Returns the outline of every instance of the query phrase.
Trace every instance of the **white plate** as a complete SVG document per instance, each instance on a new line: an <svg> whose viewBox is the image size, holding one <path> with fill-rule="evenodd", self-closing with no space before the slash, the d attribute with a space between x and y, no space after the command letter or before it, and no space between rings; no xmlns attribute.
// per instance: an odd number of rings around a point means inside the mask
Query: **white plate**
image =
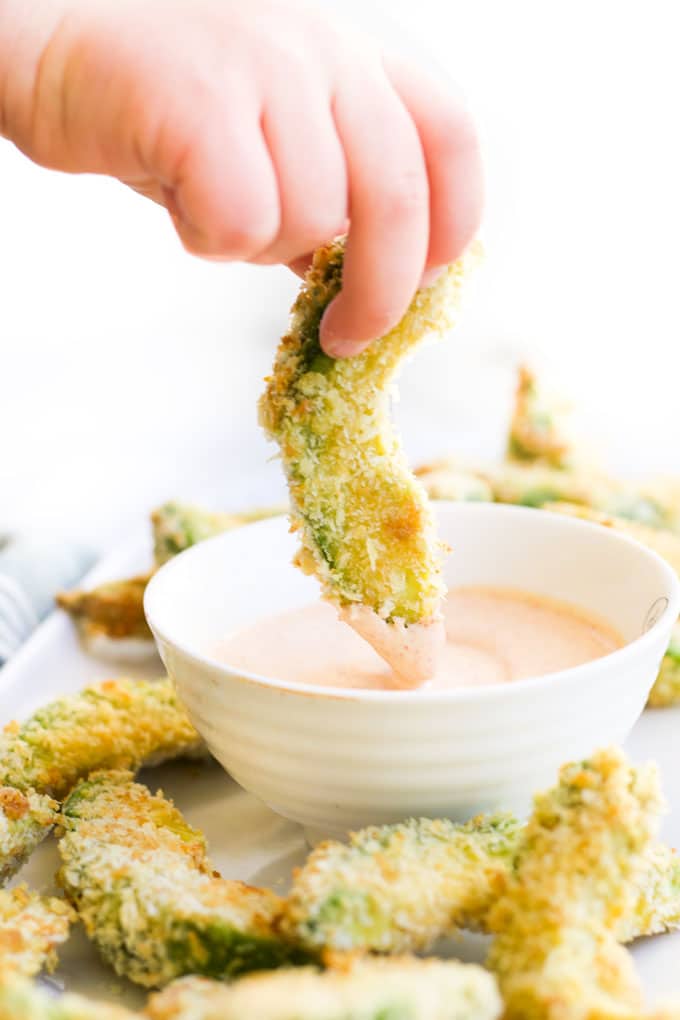
<svg viewBox="0 0 680 1020"><path fill-rule="evenodd" d="M269 886L280 892L285 891L292 868L303 861L307 852L299 827L278 817L257 799L245 793L216 766L178 763L143 773L142 779L172 797L191 823L206 832L214 864L226 876ZM26 716L37 707L66 692L80 690L86 683L116 675L157 676L163 668L155 654L132 663L118 664L91 656L79 645L70 622L63 613L54 613L0 673L0 724ZM672 810L664 822L664 836L675 846L680 845L680 770L677 766L680 737L680 708L645 712L628 742L628 751L635 760L656 759L662 770L664 789ZM143 994L102 965L81 931L77 930L61 954L61 963L53 979L59 984L76 991L137 1006L143 1002ZM680 933L642 940L632 949L651 1001L680 995ZM83 583L88 586L145 570L150 562L149 540L140 535L101 562ZM59 864L55 844L52 839L38 850L17 879L43 891L54 890L53 876ZM467 935L438 948L443 954L482 961L487 940Z"/></svg>

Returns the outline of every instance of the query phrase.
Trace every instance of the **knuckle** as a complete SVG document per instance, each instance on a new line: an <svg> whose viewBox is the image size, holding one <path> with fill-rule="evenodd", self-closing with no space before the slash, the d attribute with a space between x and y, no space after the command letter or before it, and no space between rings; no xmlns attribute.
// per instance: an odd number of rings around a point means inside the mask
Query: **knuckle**
<svg viewBox="0 0 680 1020"><path fill-rule="evenodd" d="M407 219L412 219L426 214L428 205L428 194L423 172L415 171L404 175L390 187L385 187L380 196L383 217L388 223L395 220L400 221Z"/></svg>
<svg viewBox="0 0 680 1020"><path fill-rule="evenodd" d="M296 232L301 242L301 250L311 250L323 243L338 235L344 225L344 217L327 215L322 212L317 215L305 215Z"/></svg>
<svg viewBox="0 0 680 1020"><path fill-rule="evenodd" d="M211 242L215 250L211 253L239 259L253 259L270 246L277 233L277 224L272 220L263 219L248 221L239 216L239 220L230 220L221 225L213 226L211 233Z"/></svg>

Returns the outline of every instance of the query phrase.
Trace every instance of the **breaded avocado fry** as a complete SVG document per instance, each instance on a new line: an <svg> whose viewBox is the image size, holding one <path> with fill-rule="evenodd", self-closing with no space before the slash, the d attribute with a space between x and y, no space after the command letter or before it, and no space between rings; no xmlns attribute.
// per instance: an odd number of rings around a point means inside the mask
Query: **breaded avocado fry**
<svg viewBox="0 0 680 1020"><path fill-rule="evenodd" d="M666 560L680 576L680 536L670 531L649 526L640 522L585 506L562 501L545 503L545 509L599 524L625 534L646 546Z"/></svg>
<svg viewBox="0 0 680 1020"><path fill-rule="evenodd" d="M304 866L298 870L281 919L281 929L290 938L311 949L325 947L334 950L369 950L392 953L427 949L438 937L462 927L483 927L484 917L494 899L498 881L510 868L522 825L509 814L477 818L463 825L446 820L412 820L396 825L367 828L353 834L349 844L329 841L313 850Z"/></svg>
<svg viewBox="0 0 680 1020"><path fill-rule="evenodd" d="M107 582L93 589L61 592L56 596L56 604L68 613L80 628L84 637L89 638L103 635L112 639L134 638L148 639L152 636L146 621L143 605L145 591L153 571L127 579Z"/></svg>
<svg viewBox="0 0 680 1020"><path fill-rule="evenodd" d="M680 858L675 850L659 840L654 840L643 854L634 907L620 921L616 928L617 941L628 943L639 937L663 933L680 928Z"/></svg>
<svg viewBox="0 0 680 1020"><path fill-rule="evenodd" d="M154 511L151 516L154 544L154 556L156 565L160 566L179 553L199 542L250 523L285 513L285 508L279 507L265 508L233 513L208 511L202 508L170 500Z"/></svg>
<svg viewBox="0 0 680 1020"><path fill-rule="evenodd" d="M662 662L659 674L651 691L648 701L648 705L655 708L666 707L680 703L680 621L674 625L670 644Z"/></svg>
<svg viewBox="0 0 680 1020"><path fill-rule="evenodd" d="M49 797L38 794L33 791L23 792L12 787L0 786L0 888L4 885L20 868L35 849L50 832L58 817L58 804Z"/></svg>
<svg viewBox="0 0 680 1020"><path fill-rule="evenodd" d="M430 499L470 502L493 502L493 489L488 481L452 458L421 465L413 471L421 483Z"/></svg>
<svg viewBox="0 0 680 1020"><path fill-rule="evenodd" d="M122 639L151 640L152 636L144 614L144 596L146 588L157 567L198 542L255 521L285 513L285 508L265 508L233 513L215 512L170 500L151 513L155 566L150 571L133 577L106 582L92 589L61 592L56 596L56 604L71 615L85 640L103 637L116 641Z"/></svg>
<svg viewBox="0 0 680 1020"><path fill-rule="evenodd" d="M401 959L356 961L343 970L322 973L306 968L248 977L228 986L198 978L186 978L150 999L146 1013L149 1020L393 1020L495 1020L501 1013L501 1001L493 977L481 967L452 961L421 960L408 957Z"/></svg>
<svg viewBox="0 0 680 1020"><path fill-rule="evenodd" d="M278 442L290 492L293 527L299 531L302 544L296 562L305 572L317 575L326 597L341 607L363 607L385 621L411 625L435 619L442 594L441 554L425 492L411 472L390 422L388 389L402 361L427 334L441 334L451 327L465 271L465 260L448 267L432 286L417 293L400 324L357 356L336 361L322 352L318 327L325 308L340 289L344 250L343 242L334 242L318 250L293 308L290 330L280 343L272 374L260 402L260 421L269 437Z"/></svg>
<svg viewBox="0 0 680 1020"><path fill-rule="evenodd" d="M488 917L489 929L497 934L487 962L498 978L508 1020L581 1020L585 1017L641 1016L641 989L629 954L615 939L623 920L634 911L649 849L654 844L662 802L654 766L632 768L618 749L596 752L589 760L562 767L556 788L537 796L516 856L512 872L507 875L503 891Z"/></svg>
<svg viewBox="0 0 680 1020"><path fill-rule="evenodd" d="M368 828L353 834L348 845L330 840L314 849L303 867L298 870L278 924L286 937L311 950L398 952L426 950L438 938L461 928L488 931L487 917L509 872L522 841L523 825L510 815L481 816L463 825L446 820L411 820L397 825ZM666 845L655 840L646 853L635 904L622 920L616 936L622 942L680 927L680 858Z"/></svg>
<svg viewBox="0 0 680 1020"><path fill-rule="evenodd" d="M486 469L485 476L491 486L495 502L534 507L543 507L546 503L565 502L591 507L601 508L607 506L619 488L618 483L599 473L585 470L565 471L538 463L526 464L508 462Z"/></svg>
<svg viewBox="0 0 680 1020"><path fill-rule="evenodd" d="M138 768L196 752L200 746L200 740L178 700L172 682L166 678L158 681L109 680L87 688L78 694L66 696L40 709L25 722L8 724L0 738L0 783L24 791L33 791L62 799L79 779L98 768Z"/></svg>
<svg viewBox="0 0 680 1020"><path fill-rule="evenodd" d="M643 493L655 506L662 508L664 520L663 526L668 530L680 533L680 477L674 476L653 479L644 485Z"/></svg>
<svg viewBox="0 0 680 1020"><path fill-rule="evenodd" d="M552 401L546 399L539 386L533 372L523 364L519 369L514 409L512 414L507 444L507 459L523 462L541 463L559 469L567 468L572 458L571 442L564 433L559 410Z"/></svg>
<svg viewBox="0 0 680 1020"><path fill-rule="evenodd" d="M142 1015L131 1012L121 1007L93 1000L75 994L56 995L35 983L25 980L14 980L0 984L0 1020L142 1020Z"/></svg>
<svg viewBox="0 0 680 1020"><path fill-rule="evenodd" d="M0 984L15 976L31 977L45 968L52 970L56 963L56 948L68 938L70 926L76 915L67 903L57 898L48 898L28 891L26 887L21 886L10 890L0 891Z"/></svg>
<svg viewBox="0 0 680 1020"><path fill-rule="evenodd" d="M86 932L118 974L147 987L157 987L190 972L222 979L250 970L274 968L291 959L291 950L275 935L271 921L281 908L281 900L271 892L220 878L210 868L203 836L188 825L170 801L131 781L129 772L101 772L78 786L64 803L62 814L66 834L59 844L63 863L58 878L84 923Z"/></svg>

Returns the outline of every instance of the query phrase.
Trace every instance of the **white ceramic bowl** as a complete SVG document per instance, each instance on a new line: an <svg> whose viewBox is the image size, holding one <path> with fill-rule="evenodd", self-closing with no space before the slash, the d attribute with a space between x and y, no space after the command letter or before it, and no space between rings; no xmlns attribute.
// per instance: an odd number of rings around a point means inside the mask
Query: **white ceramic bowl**
<svg viewBox="0 0 680 1020"><path fill-rule="evenodd" d="M542 511L489 504L441 503L436 508L440 533L453 549L446 566L446 583L511 586L576 604L610 621L626 639L626 647L598 660L551 675L500 686L432 692L353 691L293 685L270 678L236 672L211 656L211 648L231 632L264 616L304 605L318 598L317 584L290 565L296 542L283 518L258 523L197 545L161 568L148 587L144 606L162 656L195 725L218 760L242 786L283 815L303 824L312 843L321 835L412 816L446 816L456 819L499 808L525 812L533 792L552 783L560 763L586 755L597 747L622 742L641 713L680 610L680 586L673 570L659 557L629 539L600 526Z"/></svg>

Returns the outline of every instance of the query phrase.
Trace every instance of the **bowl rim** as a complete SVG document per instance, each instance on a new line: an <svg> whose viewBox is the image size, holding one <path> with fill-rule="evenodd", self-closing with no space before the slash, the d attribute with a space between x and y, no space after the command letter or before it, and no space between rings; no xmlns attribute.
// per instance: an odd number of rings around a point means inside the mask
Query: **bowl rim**
<svg viewBox="0 0 680 1020"><path fill-rule="evenodd" d="M649 629L620 648L603 656L569 668L504 684L438 689L419 688L386 690L319 686L282 680L241 669L237 670L226 663L169 636L153 617L153 602L159 598L157 591L189 557L206 556L205 547L230 541L245 530L264 529L280 526L281 516L251 523L197 543L161 566L148 583L144 596L144 613L157 644L164 644L174 649L200 667L216 670L230 680L292 695L337 701L393 703L401 701L423 703L476 702L491 698L510 699L555 685L578 685L583 678L591 681L601 674L624 664L626 660L643 655L658 639L659 631L680 617L680 579L671 565L660 555L630 536L596 523L538 508L495 503L452 501L436 501L436 511L465 508L464 513L492 513L510 515L548 514L566 528L581 529L633 547L656 563L666 577L668 604Z"/></svg>

